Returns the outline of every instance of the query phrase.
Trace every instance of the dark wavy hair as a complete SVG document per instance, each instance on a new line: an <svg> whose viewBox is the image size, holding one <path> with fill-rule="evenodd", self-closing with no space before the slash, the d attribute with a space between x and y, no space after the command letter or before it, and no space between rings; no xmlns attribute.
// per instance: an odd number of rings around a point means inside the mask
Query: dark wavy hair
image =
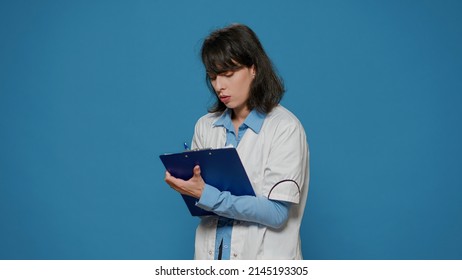
<svg viewBox="0 0 462 280"><path fill-rule="evenodd" d="M241 24L233 24L224 28L213 31L204 41L201 50L201 58L206 70L206 82L208 87L216 99L215 103L208 109L212 113L223 112L226 108L225 104L220 101L210 81L210 76L215 76L230 71L240 70L243 66L248 67L254 66L256 70L256 74L255 79L251 82L249 97L247 104L250 110L255 109L262 113L269 113L272 109L278 105L282 98L285 90L281 77L277 74L271 61L265 52L257 36L248 26Z"/></svg>

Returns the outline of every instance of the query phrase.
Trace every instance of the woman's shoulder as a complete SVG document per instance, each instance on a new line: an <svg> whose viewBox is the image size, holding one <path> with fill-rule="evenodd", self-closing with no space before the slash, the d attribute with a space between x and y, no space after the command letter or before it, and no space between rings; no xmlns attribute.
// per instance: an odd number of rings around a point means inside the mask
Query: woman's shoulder
<svg viewBox="0 0 462 280"><path fill-rule="evenodd" d="M281 105L277 105L267 116L268 121L280 123L278 122L282 122L288 124L300 125L301 127L301 124L299 120L293 113L283 106Z"/></svg>
<svg viewBox="0 0 462 280"><path fill-rule="evenodd" d="M211 125L223 114L221 113L207 113L199 118L196 123L196 126L201 125Z"/></svg>

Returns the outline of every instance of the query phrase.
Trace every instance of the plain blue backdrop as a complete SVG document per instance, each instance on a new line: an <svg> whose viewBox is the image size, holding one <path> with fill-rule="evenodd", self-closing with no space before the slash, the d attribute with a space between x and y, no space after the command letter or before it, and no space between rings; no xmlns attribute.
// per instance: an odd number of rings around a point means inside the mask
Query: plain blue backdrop
<svg viewBox="0 0 462 280"><path fill-rule="evenodd" d="M161 153L181 151L183 143L191 141L195 121L204 114L211 101L199 55L202 40L213 29L235 22L245 23L255 30L285 82L287 91L282 103L299 117L307 132L311 154L311 178L309 196L302 228L303 253L306 259L462 259L462 109L462 1L361 0L293 1L152 1L132 0L128 1L1 1L0 9L0 259L189 259L193 258L194 234L198 219L190 216L181 198L163 182L164 169L158 157Z"/></svg>

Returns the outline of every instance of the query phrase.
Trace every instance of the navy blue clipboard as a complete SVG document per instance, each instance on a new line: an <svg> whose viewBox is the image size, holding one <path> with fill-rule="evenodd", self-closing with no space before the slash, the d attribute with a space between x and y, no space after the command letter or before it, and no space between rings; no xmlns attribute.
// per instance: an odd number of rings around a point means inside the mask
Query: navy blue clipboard
<svg viewBox="0 0 462 280"><path fill-rule="evenodd" d="M228 191L237 196L248 195L255 196L255 193L248 177L237 152L235 148L223 148L219 149L212 149L187 151L180 153L160 155L161 161L172 176L186 180L190 179L193 175L193 167L198 164L201 168L201 175L206 183L217 188L221 191ZM182 196L192 216L216 215L214 213L202 209L196 206L197 199L183 194Z"/></svg>

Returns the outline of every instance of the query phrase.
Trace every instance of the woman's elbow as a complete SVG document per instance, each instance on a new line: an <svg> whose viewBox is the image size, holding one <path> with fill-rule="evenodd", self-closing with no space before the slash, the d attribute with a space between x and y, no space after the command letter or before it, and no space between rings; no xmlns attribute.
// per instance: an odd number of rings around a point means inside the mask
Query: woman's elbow
<svg viewBox="0 0 462 280"><path fill-rule="evenodd" d="M269 226L275 229L279 229L283 228L286 224L288 220L289 216L289 213L290 205L286 204L282 204L277 206L276 212L274 216L273 223Z"/></svg>

